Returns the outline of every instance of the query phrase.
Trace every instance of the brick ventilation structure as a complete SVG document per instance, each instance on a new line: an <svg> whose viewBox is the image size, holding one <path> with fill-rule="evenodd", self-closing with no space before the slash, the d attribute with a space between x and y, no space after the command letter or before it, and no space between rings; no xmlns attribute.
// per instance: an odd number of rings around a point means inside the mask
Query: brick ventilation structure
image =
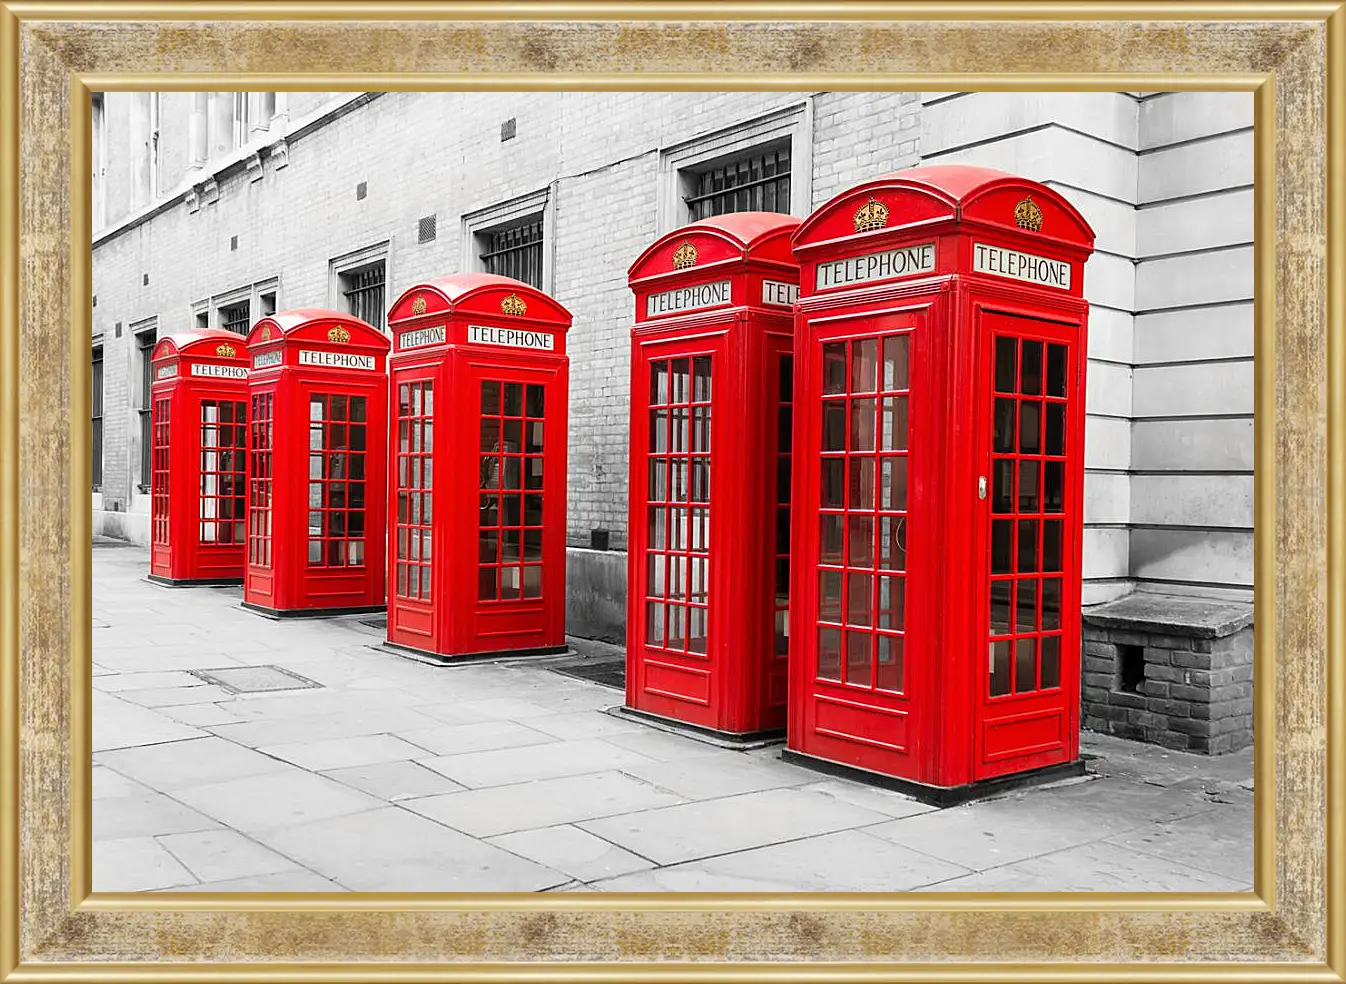
<svg viewBox="0 0 1346 984"><path fill-rule="evenodd" d="M1087 729L1207 755L1231 752L1253 744L1253 610L1250 604L1148 594L1133 594L1117 601L1084 610L1083 618L1082 721Z"/></svg>

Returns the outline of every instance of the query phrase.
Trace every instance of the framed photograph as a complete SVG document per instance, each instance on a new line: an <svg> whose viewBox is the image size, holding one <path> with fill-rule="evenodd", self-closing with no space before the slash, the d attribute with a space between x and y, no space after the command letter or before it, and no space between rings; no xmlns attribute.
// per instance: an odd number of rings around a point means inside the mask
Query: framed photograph
<svg viewBox="0 0 1346 984"><path fill-rule="evenodd" d="M0 981L1340 980L1346 688L1346 6L1332 2L1159 4L449 3L0 3L0 857Z"/></svg>

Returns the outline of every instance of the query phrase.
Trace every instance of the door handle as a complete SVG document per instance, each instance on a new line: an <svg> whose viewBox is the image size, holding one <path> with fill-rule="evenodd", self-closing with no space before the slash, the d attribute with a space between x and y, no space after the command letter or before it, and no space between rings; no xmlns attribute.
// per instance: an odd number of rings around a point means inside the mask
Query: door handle
<svg viewBox="0 0 1346 984"><path fill-rule="evenodd" d="M985 500L987 493L987 480L986 476L980 476L978 480L978 498L981 500Z"/></svg>

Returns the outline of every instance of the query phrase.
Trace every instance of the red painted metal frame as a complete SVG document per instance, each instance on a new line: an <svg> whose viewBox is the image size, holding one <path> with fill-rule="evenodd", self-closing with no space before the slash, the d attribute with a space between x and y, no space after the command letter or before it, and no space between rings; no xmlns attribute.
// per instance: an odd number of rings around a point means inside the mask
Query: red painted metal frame
<svg viewBox="0 0 1346 984"><path fill-rule="evenodd" d="M173 585L239 583L243 576L246 451L247 345L243 337L220 329L201 329L165 336L153 348L151 396L151 456L151 536L150 579Z"/></svg>
<svg viewBox="0 0 1346 984"><path fill-rule="evenodd" d="M788 542L778 543L778 520L788 512L792 306L799 271L789 244L799 219L774 213L746 212L708 218L661 237L630 267L629 280L637 304L632 336L632 398L628 554L627 653L627 707L731 735L756 735L784 729L788 684ZM785 504L779 503L779 477L784 477ZM781 376L788 386L782 407Z"/></svg>
<svg viewBox="0 0 1346 984"><path fill-rule="evenodd" d="M393 304L388 319L395 346L390 358L388 643L446 658L498 653L551 652L564 650L568 367L565 339L573 318L555 299L515 279L485 274L460 274L433 279L410 288Z"/></svg>
<svg viewBox="0 0 1346 984"><path fill-rule="evenodd" d="M795 457L794 497L789 748L796 754L946 789L1078 759L1081 554L1083 511L1084 370L1087 345L1087 305L1082 296L1083 266L1093 248L1093 231L1068 201L1044 185L988 169L955 165L916 168L860 185L832 199L801 224L793 240L801 268L801 299L796 308ZM872 589L871 601L840 614L841 624L871 623L864 631L881 638L878 578L893 567L877 563L854 567L821 564L822 501L824 421L824 395L824 345L890 336L910 332L905 539L902 669L880 663L877 641L869 651L870 687L819 677L820 669L831 677L832 607L822 609L828 569L846 572L846 585ZM1032 653L1033 689L991 696L991 507L1002 487L994 485L993 460L1018 460L1018 453L993 454L994 340L998 335L1066 346L1068 371L1062 398L1031 395L1028 402L1064 407L1064 453L1051 459L1063 472L1060 627L1059 686L1037 689L1041 667L1036 620L1023 651ZM976 244L1066 263L1070 287L1042 285L974 269ZM847 397L846 439L883 445L887 420L877 402L872 435L863 433L870 412ZM882 507L885 487L876 469L873 485L855 487ZM891 536L879 526L869 549L878 556L892 550ZM880 676L901 673L901 692L876 687ZM842 637L839 661L846 664L849 639ZM849 348L843 383L853 384ZM1042 490L1024 486L1029 506ZM1041 454L1029 458L1031 469L1047 461ZM857 670L865 647L856 641ZM1042 618L1035 596L1032 618ZM889 371L880 355L877 372Z"/></svg>
<svg viewBox="0 0 1346 984"><path fill-rule="evenodd" d="M388 383L386 361L391 342L382 332L355 316L318 307L274 313L257 321L248 335L250 424L249 439L248 547L244 583L244 606L275 615L377 611L385 604L386 495Z"/></svg>

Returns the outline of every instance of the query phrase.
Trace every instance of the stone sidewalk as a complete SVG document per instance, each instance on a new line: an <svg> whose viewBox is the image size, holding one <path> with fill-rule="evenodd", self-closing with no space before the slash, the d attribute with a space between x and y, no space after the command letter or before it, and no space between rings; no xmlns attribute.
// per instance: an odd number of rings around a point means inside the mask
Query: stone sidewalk
<svg viewBox="0 0 1346 984"><path fill-rule="evenodd" d="M603 714L622 693L520 661L438 667L374 650L383 632L356 619L275 622L241 610L239 588L169 589L144 581L148 555L140 548L100 540L93 550L93 882L95 891L383 891L387 892L586 891L1248 891L1252 888L1252 751L1211 759L1085 733L1089 776L939 811L903 796L781 763L778 746L749 751L727 750Z"/></svg>

